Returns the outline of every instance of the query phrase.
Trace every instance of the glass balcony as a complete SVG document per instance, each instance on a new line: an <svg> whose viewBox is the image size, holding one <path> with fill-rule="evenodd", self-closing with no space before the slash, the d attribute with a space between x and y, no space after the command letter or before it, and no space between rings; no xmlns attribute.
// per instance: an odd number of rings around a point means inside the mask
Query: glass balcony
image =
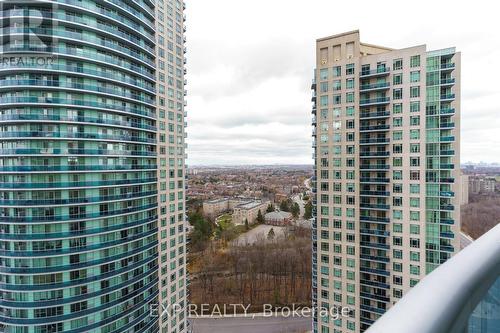
<svg viewBox="0 0 500 333"><path fill-rule="evenodd" d="M368 329L365 333L402 333L498 333L500 326L500 225L497 226L438 267L423 279ZM440 246L444 250L452 250L452 246ZM423 320L414 320L417 312Z"/></svg>
<svg viewBox="0 0 500 333"><path fill-rule="evenodd" d="M451 93L449 94L442 94L440 97L441 101L445 101L454 100L455 98L455 94Z"/></svg>
<svg viewBox="0 0 500 333"><path fill-rule="evenodd" d="M363 196L390 196L390 192L386 191L374 191L367 190L363 191L360 191L360 195Z"/></svg>
<svg viewBox="0 0 500 333"><path fill-rule="evenodd" d="M371 138L367 139L360 139L360 144L386 144L390 143L390 138Z"/></svg>
<svg viewBox="0 0 500 333"><path fill-rule="evenodd" d="M382 125L377 125L361 126L360 129L361 132L372 131L383 131L391 129L389 124L380 124Z"/></svg>
<svg viewBox="0 0 500 333"><path fill-rule="evenodd" d="M370 165L360 165L360 170L386 170L390 169L390 165L382 164L372 164Z"/></svg>
<svg viewBox="0 0 500 333"><path fill-rule="evenodd" d="M379 68L372 70L367 70L361 71L359 75L363 78L372 77L382 76L389 75L390 73L390 68L388 67L379 67Z"/></svg>
<svg viewBox="0 0 500 333"><path fill-rule="evenodd" d="M379 112L361 112L360 115L360 119L379 118L385 118L390 117L390 112L388 111L381 111Z"/></svg>
<svg viewBox="0 0 500 333"><path fill-rule="evenodd" d="M455 68L455 63L451 62L447 62L449 63L443 63L441 64L441 68L442 70L453 69Z"/></svg>
<svg viewBox="0 0 500 333"><path fill-rule="evenodd" d="M455 151L453 150L441 150L440 153L440 155L447 156L451 156L455 155Z"/></svg>
<svg viewBox="0 0 500 333"><path fill-rule="evenodd" d="M360 220L362 221L378 223L389 223L390 221L391 220L387 217L383 217L367 216L360 216Z"/></svg>
<svg viewBox="0 0 500 333"><path fill-rule="evenodd" d="M360 152L360 156L363 157L382 157L389 156L390 154L390 152L386 151L372 151L370 152Z"/></svg>
<svg viewBox="0 0 500 333"><path fill-rule="evenodd" d="M375 204L365 203L361 203L360 206L362 208L374 209L381 210L388 210L390 209L390 205L384 204Z"/></svg>
<svg viewBox="0 0 500 333"><path fill-rule="evenodd" d="M389 178L375 177L377 178L361 177L360 180L361 183L389 183L390 181L390 179Z"/></svg>
<svg viewBox="0 0 500 333"><path fill-rule="evenodd" d="M451 142L455 141L455 137L453 136L442 136L441 138L440 136L440 141L443 142Z"/></svg>
<svg viewBox="0 0 500 333"><path fill-rule="evenodd" d="M360 91L362 92L371 91L384 90L389 88L390 86L390 82L379 82L381 83L369 84L364 84L360 86Z"/></svg>
<svg viewBox="0 0 500 333"><path fill-rule="evenodd" d="M455 78L443 78L440 80L440 84L443 85L453 85L455 82Z"/></svg>
<svg viewBox="0 0 500 333"><path fill-rule="evenodd" d="M455 109L453 108L441 108L440 110L440 114L443 115L451 115L455 113Z"/></svg>
<svg viewBox="0 0 500 333"><path fill-rule="evenodd" d="M455 123L453 122L443 122L440 124L440 128L453 128L455 127Z"/></svg>
<svg viewBox="0 0 500 333"><path fill-rule="evenodd" d="M376 105L389 104L390 102L390 97L380 97L378 98L368 99L360 100L359 104L361 105L359 106L367 106Z"/></svg>

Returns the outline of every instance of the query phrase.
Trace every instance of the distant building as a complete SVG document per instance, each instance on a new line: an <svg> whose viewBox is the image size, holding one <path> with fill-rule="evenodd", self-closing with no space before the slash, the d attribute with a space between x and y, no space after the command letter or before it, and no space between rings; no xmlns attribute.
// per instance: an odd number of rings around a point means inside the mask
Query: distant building
<svg viewBox="0 0 500 333"><path fill-rule="evenodd" d="M495 178L479 176L475 176L473 177L469 177L469 192L475 194L482 194L495 193L496 185L496 180Z"/></svg>
<svg viewBox="0 0 500 333"><path fill-rule="evenodd" d="M241 225L245 223L245 220L248 220L249 224L255 223L259 211L264 215L269 204L269 201L263 202L257 200L250 202L241 204L235 207L233 213L232 218L232 222L236 225Z"/></svg>
<svg viewBox="0 0 500 333"><path fill-rule="evenodd" d="M276 193L275 195L274 202L278 204L279 204L284 201L288 199L288 196L286 194L280 193Z"/></svg>
<svg viewBox="0 0 500 333"><path fill-rule="evenodd" d="M237 206L245 203L249 203L255 200L251 198L237 197L235 198L224 198L214 199L203 202L203 211L204 215L208 216L215 217L225 212L231 211Z"/></svg>
<svg viewBox="0 0 500 333"><path fill-rule="evenodd" d="M469 176L464 174L462 174L461 177L461 184L462 182L461 191L461 195L460 204L463 205L468 204L469 200Z"/></svg>
<svg viewBox="0 0 500 333"><path fill-rule="evenodd" d="M203 211L204 215L213 217L217 216L222 213L229 210L229 199L227 198L223 198L219 199L216 199L210 200L203 202Z"/></svg>
<svg viewBox="0 0 500 333"><path fill-rule="evenodd" d="M292 219L292 214L288 212L280 211L274 211L276 212L272 212L265 214L265 223L271 225L279 226L288 225L291 223Z"/></svg>

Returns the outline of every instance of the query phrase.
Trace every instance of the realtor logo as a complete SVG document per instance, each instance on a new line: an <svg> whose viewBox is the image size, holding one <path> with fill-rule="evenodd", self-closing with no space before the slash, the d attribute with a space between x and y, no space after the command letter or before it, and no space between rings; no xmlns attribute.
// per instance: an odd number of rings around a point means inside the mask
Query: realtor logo
<svg viewBox="0 0 500 333"><path fill-rule="evenodd" d="M56 29L53 17L57 11L57 3L51 2L48 3L35 0L6 0L0 2L0 8L3 23L0 36L0 45L2 54L23 53L28 53L33 56L42 53L52 53L57 44L54 37Z"/></svg>

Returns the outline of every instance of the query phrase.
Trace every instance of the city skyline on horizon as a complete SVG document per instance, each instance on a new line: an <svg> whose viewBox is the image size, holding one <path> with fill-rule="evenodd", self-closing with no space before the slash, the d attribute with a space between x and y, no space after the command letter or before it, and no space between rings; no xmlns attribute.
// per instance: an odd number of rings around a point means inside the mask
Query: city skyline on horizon
<svg viewBox="0 0 500 333"><path fill-rule="evenodd" d="M309 123L310 95L309 87L314 65L314 39L340 31L361 30L363 39L398 49L427 43L428 49L440 49L455 45L463 52L462 107L463 111L462 136L462 163L473 162L500 163L500 138L495 132L500 126L500 119L496 117L496 99L499 93L493 89L493 80L500 72L500 68L488 68L489 75L484 75L478 68L478 64L493 63L500 54L493 35L480 32L498 30L500 23L492 18L492 12L458 5L450 7L445 3L424 2L422 6L410 9L414 17L426 17L426 27L407 23L408 5L390 1L384 11L394 20L379 20L375 17L358 17L346 14L336 17L334 25L328 18L331 12L347 12L353 3L334 4L316 0L307 6L286 2L287 15L280 15L277 30L275 13L282 11L285 5L282 0L268 4L260 0L249 3L238 3L222 0L207 2L193 0L186 10L191 19L187 35L189 48L193 51L188 63L189 92L188 165L242 164L312 164ZM457 19L451 21L439 19L443 8ZM375 4L363 4L364 13L377 10ZM386 34L395 24L399 25L397 33ZM260 24L255 26L250 23L257 15ZM459 23L467 19L475 24L465 25ZM231 11L230 17L223 14ZM473 17L484 17L480 21Z"/></svg>

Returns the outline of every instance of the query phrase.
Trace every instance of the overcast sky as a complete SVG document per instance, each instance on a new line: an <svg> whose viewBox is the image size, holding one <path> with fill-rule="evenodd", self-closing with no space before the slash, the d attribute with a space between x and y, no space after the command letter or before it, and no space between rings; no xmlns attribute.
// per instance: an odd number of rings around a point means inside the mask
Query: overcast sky
<svg viewBox="0 0 500 333"><path fill-rule="evenodd" d="M187 0L188 91L188 165L229 164L276 164L281 163L312 164L310 82L313 76L315 44L317 38L352 30L359 29L362 42L397 48L426 44L429 50L456 46L462 53L462 162L473 161L500 162L500 53L498 8L491 5L494 1L475 1L466 6L464 1L407 1L266 0Z"/></svg>

